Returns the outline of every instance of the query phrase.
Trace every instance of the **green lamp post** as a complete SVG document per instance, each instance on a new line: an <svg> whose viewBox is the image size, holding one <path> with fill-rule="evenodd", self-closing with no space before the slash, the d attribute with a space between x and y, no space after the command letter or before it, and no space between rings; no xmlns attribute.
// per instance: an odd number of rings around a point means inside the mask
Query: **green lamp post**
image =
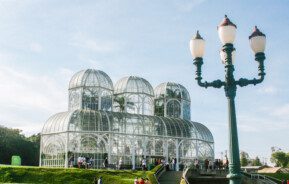
<svg viewBox="0 0 289 184"><path fill-rule="evenodd" d="M202 79L201 68L203 64L203 57L205 49L205 42L197 30L196 36L190 40L190 50L192 55L194 59L194 64L196 67L196 75L195 79L197 80L199 86L206 88L209 87L219 88L224 87L225 93L228 100L229 128L229 173L226 177L230 179L230 184L241 184L241 176L240 163L239 150L238 137L236 115L235 108L235 104L234 100L236 95L237 86L243 87L251 84L255 85L261 83L264 79L265 74L264 69L264 64L265 56L264 52L266 43L266 36L255 26L253 33L249 37L250 45L255 54L255 59L258 63L258 78L250 79L240 78L239 80L235 80L234 75L234 65L235 49L233 45L235 38L237 26L229 20L229 19L226 15L221 23L218 27L218 31L219 37L223 45L220 53L221 59L225 67L225 81L217 80L210 82L204 81L203 83Z"/></svg>

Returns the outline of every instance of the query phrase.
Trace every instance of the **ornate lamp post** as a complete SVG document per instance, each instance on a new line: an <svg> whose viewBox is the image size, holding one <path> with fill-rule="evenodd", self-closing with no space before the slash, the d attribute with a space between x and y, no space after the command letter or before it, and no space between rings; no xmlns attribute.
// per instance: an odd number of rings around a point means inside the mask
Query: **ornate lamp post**
<svg viewBox="0 0 289 184"><path fill-rule="evenodd" d="M255 26L253 33L249 37L251 47L255 54L255 60L259 63L258 70L258 78L250 79L240 78L239 80L235 80L233 72L234 72L234 63L235 49L233 45L235 38L237 26L229 20L230 19L226 16L218 27L218 31L219 37L223 45L220 53L222 61L225 66L225 81L217 80L210 82L205 81L204 83L202 80L201 69L203 62L203 58L205 47L205 42L198 32L198 30L195 37L191 39L190 44L190 50L192 55L194 59L194 64L196 67L196 75L195 79L197 80L199 86L207 88L207 87L211 87L218 88L224 87L225 93L228 100L229 126L229 151L230 155L229 160L229 173L226 177L230 179L230 184L241 184L241 178L240 165L239 150L237 128L236 115L235 108L235 104L234 100L236 95L237 86L243 87L251 84L255 85L261 83L264 79L265 74L264 69L264 64L265 56L264 52L266 43L266 38L264 34Z"/></svg>

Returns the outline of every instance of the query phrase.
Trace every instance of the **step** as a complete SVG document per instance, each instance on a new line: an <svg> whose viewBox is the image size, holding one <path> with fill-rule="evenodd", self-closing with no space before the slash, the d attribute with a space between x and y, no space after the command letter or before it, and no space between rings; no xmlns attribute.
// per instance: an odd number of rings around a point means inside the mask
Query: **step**
<svg viewBox="0 0 289 184"><path fill-rule="evenodd" d="M190 184L229 184L229 180L227 178L219 177L221 178L215 177L216 178L206 177L200 177L196 178L190 178L189 181Z"/></svg>
<svg viewBox="0 0 289 184"><path fill-rule="evenodd" d="M182 171L167 171L163 173L159 179L159 183L162 184L179 184L182 176Z"/></svg>

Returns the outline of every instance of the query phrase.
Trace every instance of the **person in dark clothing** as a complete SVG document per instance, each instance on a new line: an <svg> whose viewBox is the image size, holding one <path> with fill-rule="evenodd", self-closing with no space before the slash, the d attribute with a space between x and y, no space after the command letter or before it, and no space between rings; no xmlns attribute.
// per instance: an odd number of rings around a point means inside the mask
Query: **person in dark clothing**
<svg viewBox="0 0 289 184"><path fill-rule="evenodd" d="M207 158L205 161L205 169L207 172L209 165L209 160Z"/></svg>
<svg viewBox="0 0 289 184"><path fill-rule="evenodd" d="M154 163L156 167L158 164L158 159L155 159L155 163Z"/></svg>
<svg viewBox="0 0 289 184"><path fill-rule="evenodd" d="M73 167L74 163L74 155L71 155L69 158L69 167Z"/></svg>
<svg viewBox="0 0 289 184"><path fill-rule="evenodd" d="M108 168L108 158L106 157L104 161L104 168Z"/></svg>

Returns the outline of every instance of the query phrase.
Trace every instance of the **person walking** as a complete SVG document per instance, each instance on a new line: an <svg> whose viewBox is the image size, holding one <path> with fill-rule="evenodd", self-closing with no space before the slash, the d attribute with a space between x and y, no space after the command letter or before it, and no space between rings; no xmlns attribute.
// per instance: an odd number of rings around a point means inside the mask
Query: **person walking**
<svg viewBox="0 0 289 184"><path fill-rule="evenodd" d="M139 184L145 184L144 179L142 177L139 182Z"/></svg>
<svg viewBox="0 0 289 184"><path fill-rule="evenodd" d="M229 161L227 156L225 156L226 160L225 169L228 170L229 168Z"/></svg>
<svg viewBox="0 0 289 184"><path fill-rule="evenodd" d="M142 169L143 171L146 170L146 160L147 159L143 158L142 163Z"/></svg>
<svg viewBox="0 0 289 184"><path fill-rule="evenodd" d="M97 184L103 184L102 178L101 176L98 180Z"/></svg>
<svg viewBox="0 0 289 184"><path fill-rule="evenodd" d="M194 164L195 168L198 169L199 169L199 160L197 159L195 159Z"/></svg>
<svg viewBox="0 0 289 184"><path fill-rule="evenodd" d="M138 178L136 177L134 181L134 184L139 184Z"/></svg>
<svg viewBox="0 0 289 184"><path fill-rule="evenodd" d="M172 167L173 171L176 171L176 158L173 158L172 161L172 166L173 168Z"/></svg>
<svg viewBox="0 0 289 184"><path fill-rule="evenodd" d="M166 171L169 171L170 169L168 160L166 163L165 161L165 167Z"/></svg>
<svg viewBox="0 0 289 184"><path fill-rule="evenodd" d="M209 160L209 169L212 170L213 170L213 164L212 160Z"/></svg>
<svg viewBox="0 0 289 184"><path fill-rule="evenodd" d="M77 160L78 168L80 168L82 164L82 156L79 156Z"/></svg>
<svg viewBox="0 0 289 184"><path fill-rule="evenodd" d="M209 162L207 158L205 161L205 170L207 171L209 166Z"/></svg>
<svg viewBox="0 0 289 184"><path fill-rule="evenodd" d="M165 160L163 159L161 159L161 164L164 165L165 165Z"/></svg>
<svg viewBox="0 0 289 184"><path fill-rule="evenodd" d="M103 168L107 168L108 166L108 160L107 156L104 160L103 166L105 167Z"/></svg>
<svg viewBox="0 0 289 184"><path fill-rule="evenodd" d="M158 159L155 159L154 165L157 166L158 164Z"/></svg>
<svg viewBox="0 0 289 184"><path fill-rule="evenodd" d="M123 162L122 164L122 158L120 158L119 161L118 165L118 169L121 170Z"/></svg>
<svg viewBox="0 0 289 184"><path fill-rule="evenodd" d="M69 158L69 167L73 167L74 163L74 155L72 154Z"/></svg>
<svg viewBox="0 0 289 184"><path fill-rule="evenodd" d="M89 167L92 168L93 168L93 163L94 161L92 157L89 159Z"/></svg>

